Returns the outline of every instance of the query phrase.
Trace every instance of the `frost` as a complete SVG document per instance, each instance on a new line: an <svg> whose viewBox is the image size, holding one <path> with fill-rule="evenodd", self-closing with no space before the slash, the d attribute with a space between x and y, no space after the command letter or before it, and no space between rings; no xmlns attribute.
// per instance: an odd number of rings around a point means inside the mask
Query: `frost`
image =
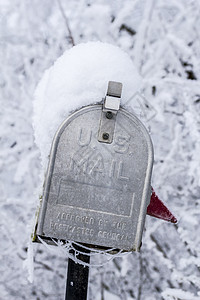
<svg viewBox="0 0 200 300"><path fill-rule="evenodd" d="M76 263L78 263L84 266L93 267L98 268L96 267L101 267L105 265L116 258L121 258L124 256L128 256L129 253L124 252L121 250L116 251L116 249L108 248L110 249L104 250L89 248L78 243L73 241L69 241L69 240L64 242L59 240L57 241L56 242L53 238L52 241L55 245L51 245L47 244L45 240L38 236L39 241L50 251L55 253L59 252L63 254L67 257L71 259ZM79 259L77 255L82 254L89 256L91 258L90 263L85 262ZM77 250L77 246L80 249L85 249L83 250ZM54 246L56 245L57 247Z"/></svg>
<svg viewBox="0 0 200 300"><path fill-rule="evenodd" d="M143 109L144 105L139 103L144 97L153 108L147 115L148 120L145 124L151 133L154 146L155 158L152 185L159 196L176 215L179 222L176 226L147 216L141 253L117 258L100 268L91 268L88 300L109 300L112 296L120 299L154 300L171 299L200 299L199 271L200 267L200 165L199 161L200 145L200 41L199 37L200 19L199 0L173 0L113 1L59 0L61 7L57 1L39 0L26 1L14 0L1 0L0 5L0 61L1 65L0 80L0 171L0 234L1 238L0 257L0 298L4 300L29 299L64 299L67 260L65 252L48 250L41 244L34 244L34 280L31 285L28 281L28 271L21 266L27 257L27 245L30 234L30 224L35 212L43 181L45 168L40 162L40 153L34 142L32 124L33 111L32 107L33 95L38 82L42 79L40 92L45 95L48 82L53 80L49 70L45 73L63 53L73 55L72 36L76 45L81 43L87 47L87 41L108 43L120 48L119 52L125 51L131 59L130 69L133 63L142 78L141 88L134 83L129 95L134 96L134 91L141 90L142 97L131 102L131 108L137 111L138 118L144 116ZM57 90L48 96L51 101L50 106L46 97L40 114L41 130L37 138L43 138L42 133L48 131L48 144L43 144L45 152L43 159L44 165L50 148L51 139L60 124L70 111L56 111L53 118L59 117L58 124L54 124L55 119L49 120L48 127L43 127L43 121L46 117L45 112L51 115L58 95L59 101L67 104L69 100ZM78 91L77 97L84 92L84 98L80 106L85 105L92 95L84 89ZM92 99L91 103L100 101L105 94L107 83L99 88L98 99ZM66 78L55 78L59 89L59 82L72 82L66 66L64 74L68 74ZM88 87L94 75L91 69L89 81L84 84ZM109 64L107 68L109 77L113 74ZM70 107L71 111L78 108L77 104ZM77 79L70 88L76 89ZM100 258L96 263L102 263Z"/></svg>
<svg viewBox="0 0 200 300"><path fill-rule="evenodd" d="M28 275L28 279L30 283L33 283L34 266L34 255L33 244L30 238L28 245L28 248L27 257L25 261L23 263L23 268L26 269L27 269Z"/></svg>
<svg viewBox="0 0 200 300"><path fill-rule="evenodd" d="M196 296L189 292L185 292L179 289L165 289L167 290L163 292L162 295L163 296L165 300L180 300L178 299L185 300L189 300L187 299L193 300L197 300L200 298Z"/></svg>

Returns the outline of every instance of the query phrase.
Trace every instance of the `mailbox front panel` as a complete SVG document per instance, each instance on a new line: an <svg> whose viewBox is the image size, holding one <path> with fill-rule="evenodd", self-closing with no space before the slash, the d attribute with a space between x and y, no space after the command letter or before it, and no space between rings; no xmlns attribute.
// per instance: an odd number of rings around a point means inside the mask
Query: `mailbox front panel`
<svg viewBox="0 0 200 300"><path fill-rule="evenodd" d="M138 250L140 246L143 227L146 214L146 209L150 199L150 185L153 157L153 151L150 138L145 128L136 117L121 108L116 117L115 130L112 144L101 143L97 140L102 108L99 104L81 109L68 118L61 126L56 135L53 142L48 170L45 185L42 207L40 213L37 234L41 236L75 241L83 243L127 250Z"/></svg>

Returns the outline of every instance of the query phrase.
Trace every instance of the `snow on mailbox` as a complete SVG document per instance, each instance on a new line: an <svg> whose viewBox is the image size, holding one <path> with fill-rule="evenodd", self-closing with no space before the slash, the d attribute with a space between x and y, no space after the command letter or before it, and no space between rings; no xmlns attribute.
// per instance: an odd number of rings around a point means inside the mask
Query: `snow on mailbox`
<svg viewBox="0 0 200 300"><path fill-rule="evenodd" d="M52 238L75 241L83 244L127 250L139 250L146 213L151 195L151 178L153 159L153 148L149 134L138 118L133 114L120 107L120 102L122 87L121 83L111 81L108 85L108 90L103 105L99 104L85 107L75 112L62 123L54 138L52 146L42 202L36 234L44 239Z"/></svg>

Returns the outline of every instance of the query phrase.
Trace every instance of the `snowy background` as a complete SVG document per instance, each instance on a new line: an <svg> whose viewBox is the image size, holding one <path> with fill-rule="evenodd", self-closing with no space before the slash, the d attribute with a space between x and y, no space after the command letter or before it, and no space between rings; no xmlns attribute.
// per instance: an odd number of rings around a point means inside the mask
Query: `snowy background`
<svg viewBox="0 0 200 300"><path fill-rule="evenodd" d="M0 106L0 231L1 236L0 251L0 300L42 299L60 300L64 298L67 259L64 255L52 253L42 245L34 245L35 259L34 284L28 283L28 272L21 267L27 255L28 238L31 230L30 226L38 200L38 187L41 181L39 177L41 167L39 151L34 143L32 124L32 101L35 88L44 72L64 51L81 42L101 40L118 46L130 55L140 75L144 78L142 92L157 114L145 123L151 132L155 153L155 160L152 184L160 197L180 221L176 226L162 221L147 217L142 249L140 254L134 253L124 258L118 258L104 267L91 269L88 299L103 300L158 300L196 300L200 299L200 237L199 233L200 215L200 158L200 35L200 1L184 0L109 1L63 0L0 0L0 89L1 93Z"/></svg>

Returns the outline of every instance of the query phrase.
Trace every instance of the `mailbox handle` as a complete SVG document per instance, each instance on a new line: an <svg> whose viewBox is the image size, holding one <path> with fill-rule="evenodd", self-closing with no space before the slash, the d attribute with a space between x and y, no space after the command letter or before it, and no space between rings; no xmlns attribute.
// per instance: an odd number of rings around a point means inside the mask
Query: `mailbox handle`
<svg viewBox="0 0 200 300"><path fill-rule="evenodd" d="M67 276L66 293L65 300L86 300L87 298L88 283L89 271L89 267L75 262L71 259L69 257L68 262L68 269ZM82 253L79 253L77 256L78 259L88 264L89 264L90 260L90 251L80 247L77 250L81 251ZM74 249L70 252L74 255ZM88 254L83 254L83 251L84 252Z"/></svg>
<svg viewBox="0 0 200 300"><path fill-rule="evenodd" d="M122 91L122 83L119 82L109 81L108 86L107 93L103 103L102 112L100 120L98 135L98 141L102 143L106 143L111 144L113 140L113 138L115 127L116 117L120 107L120 103Z"/></svg>

